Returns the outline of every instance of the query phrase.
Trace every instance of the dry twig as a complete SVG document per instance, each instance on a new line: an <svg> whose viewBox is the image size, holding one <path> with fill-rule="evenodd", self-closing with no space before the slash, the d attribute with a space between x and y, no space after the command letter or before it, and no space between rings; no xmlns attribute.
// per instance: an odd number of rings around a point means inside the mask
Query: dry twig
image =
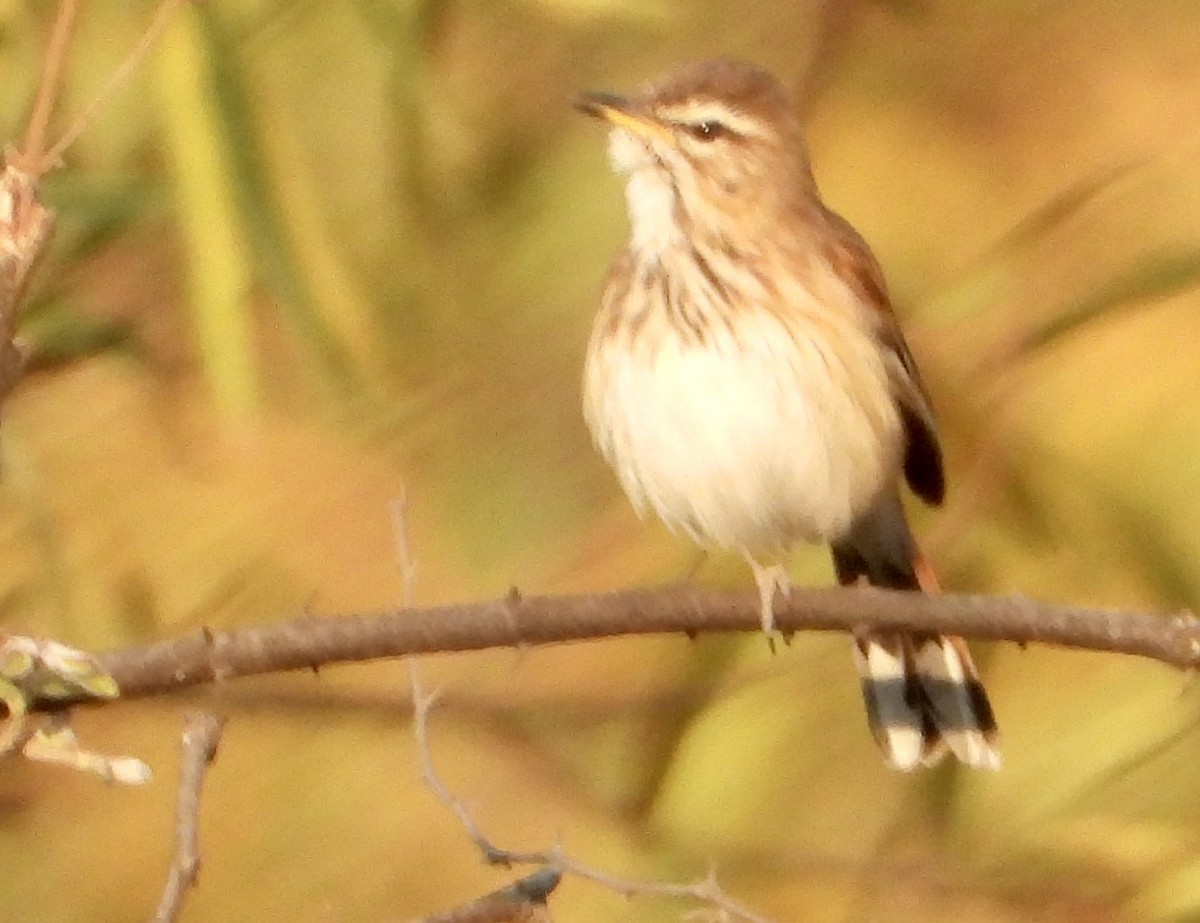
<svg viewBox="0 0 1200 923"><path fill-rule="evenodd" d="M422 765L423 779L437 798L452 811L487 863L507 867L520 864L536 864L559 874L568 874L590 881L625 897L642 896L670 897L698 902L720 912L727 918L752 923L775 923L769 919L757 914L727 894L718 883L713 869L704 879L694 883L670 883L642 881L622 878L597 870L575 860L558 844L546 850L531 852L517 852L496 846L483 832L464 803L442 781L435 770L428 732L428 715L437 695L427 694L421 689L417 675L413 673L414 731Z"/></svg>
<svg viewBox="0 0 1200 923"><path fill-rule="evenodd" d="M199 811L201 794L208 767L215 757L223 725L223 719L206 712L195 712L188 716L182 738L181 775L176 809L174 858L163 893L153 919L154 923L174 923L180 913L186 895L196 882L201 862L199 842Z"/></svg>
<svg viewBox="0 0 1200 923"><path fill-rule="evenodd" d="M434 794L457 818L471 840L482 854L486 863L507 867L524 864L539 864L558 865L549 859L547 852L515 852L495 846L484 834L467 807L442 781L434 766L431 746L428 734L428 715L437 698L437 693L426 693L421 683L419 673L414 671L411 676L414 711L414 731L422 767L422 779Z"/></svg>
<svg viewBox="0 0 1200 923"><path fill-rule="evenodd" d="M522 597L514 593L498 600L399 610L377 614L301 618L226 632L202 631L175 639L96 655L99 665L117 681L124 699L148 696L235 677L418 654L531 646L629 635L675 633L694 636L702 633L761 630L757 598L752 592L724 593L677 586L659 590L630 590L584 596ZM1158 615L1047 604L1025 598L911 593L865 588L797 588L776 603L776 622L783 633L811 630L853 631L864 626L961 635L969 638L1058 645L1073 648L1137 655L1189 670L1200 666L1200 621L1189 613ZM34 701L32 708L51 709L70 703Z"/></svg>
<svg viewBox="0 0 1200 923"><path fill-rule="evenodd" d="M53 213L38 200L38 186L44 174L58 164L60 156L94 120L97 113L127 79L157 38L182 0L164 0L142 39L86 110L73 123L49 151L44 150L50 123L60 92L77 11L77 0L61 0L43 59L41 75L20 149L6 149L0 177L0 403L4 400L19 380L24 364L24 354L15 338L27 287L33 269L45 251L53 229Z"/></svg>
<svg viewBox="0 0 1200 923"><path fill-rule="evenodd" d="M50 119L62 82L62 76L73 32L77 6L76 0L61 0L43 59L41 76L20 152L12 161L24 172L28 173L36 180L46 170L43 152Z"/></svg>
<svg viewBox="0 0 1200 923"><path fill-rule="evenodd" d="M52 167L95 119L99 112L104 108L127 81L148 52L159 39L169 24L173 15L186 0L163 0L143 34L142 38L84 110L71 124L42 160L43 170Z"/></svg>
<svg viewBox="0 0 1200 923"><path fill-rule="evenodd" d="M425 923L546 923L550 920L545 899L564 873L588 880L625 896L644 895L666 896L697 901L720 912L724 917L752 923L774 923L749 910L724 892L712 872L703 880L694 884L655 883L622 879L591 868L574 860L558 845L544 851L518 852L498 847L486 836L466 805L441 779L435 768L428 729L430 711L437 698L437 693L425 693L417 660L411 656L408 660L414 716L414 732L422 768L422 778L436 797L453 813L488 864L509 867L520 864L543 866L536 873L510 886L463 905L447 913L426 919ZM411 607L415 588L416 563L412 556L407 517L407 496L402 496L392 510L395 548L403 583L404 604Z"/></svg>

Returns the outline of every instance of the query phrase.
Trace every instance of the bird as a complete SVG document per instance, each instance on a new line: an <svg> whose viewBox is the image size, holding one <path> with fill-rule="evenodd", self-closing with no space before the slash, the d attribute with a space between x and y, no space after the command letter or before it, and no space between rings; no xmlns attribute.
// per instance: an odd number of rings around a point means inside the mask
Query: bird
<svg viewBox="0 0 1200 923"><path fill-rule="evenodd" d="M801 125L780 82L764 69L741 61L718 59L688 64L630 94L584 93L576 108L607 125L609 161L624 178L630 237L611 264L588 342L583 379L583 413L594 442L640 515L652 510L668 528L707 548L731 549L746 558L756 581L764 631L773 636L775 594L791 591L782 559L803 542L828 544L839 584L936 592L934 573L918 549L902 504L902 483L927 504L941 505L946 490L943 457L928 393L891 307L881 267L863 238L819 197ZM851 634L870 729L888 764L901 771L935 764L949 753L970 767L997 769L1000 764L993 707L962 638L864 626Z"/></svg>

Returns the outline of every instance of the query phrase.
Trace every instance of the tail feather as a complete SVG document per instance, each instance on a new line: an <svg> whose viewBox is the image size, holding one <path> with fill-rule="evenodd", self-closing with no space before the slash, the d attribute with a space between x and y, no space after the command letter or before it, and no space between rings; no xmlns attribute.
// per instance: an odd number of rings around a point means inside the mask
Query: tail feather
<svg viewBox="0 0 1200 923"><path fill-rule="evenodd" d="M902 771L938 763L948 752L972 768L999 769L1000 765L995 720L983 686L964 642L958 637L871 632L854 638L854 650L871 730L889 765Z"/></svg>
<svg viewBox="0 0 1200 923"><path fill-rule="evenodd" d="M1000 767L995 718L982 682L963 638L891 631L863 631L855 634L854 650L870 728L889 765L902 771L938 763L948 752L968 766L994 770ZM915 545L897 500L880 506L847 540L832 547L839 582L845 585L864 583L894 589L939 592L936 576Z"/></svg>
<svg viewBox="0 0 1200 923"><path fill-rule="evenodd" d="M919 685L914 684L910 666L913 660L910 639L901 634L855 636L853 648L862 686L869 726L889 766L906 771L921 765L930 765L939 761L946 751L945 744L923 703Z"/></svg>

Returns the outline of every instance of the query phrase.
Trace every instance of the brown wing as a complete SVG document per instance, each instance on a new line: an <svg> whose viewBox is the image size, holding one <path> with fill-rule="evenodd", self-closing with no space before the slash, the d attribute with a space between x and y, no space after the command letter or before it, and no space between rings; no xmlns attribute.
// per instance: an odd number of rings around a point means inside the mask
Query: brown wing
<svg viewBox="0 0 1200 923"><path fill-rule="evenodd" d="M942 455L932 408L918 369L891 308L881 268L867 245L850 224L834 212L826 209L830 231L827 258L837 274L876 312L877 335L888 356L894 394L900 410L906 435L904 466L905 477L913 492L930 504L939 505L945 497L945 482Z"/></svg>

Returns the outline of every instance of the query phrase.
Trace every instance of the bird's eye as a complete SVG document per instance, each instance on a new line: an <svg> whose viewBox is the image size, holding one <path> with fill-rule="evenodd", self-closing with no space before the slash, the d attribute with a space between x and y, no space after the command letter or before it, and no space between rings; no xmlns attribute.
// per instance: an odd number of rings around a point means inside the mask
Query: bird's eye
<svg viewBox="0 0 1200 923"><path fill-rule="evenodd" d="M715 140L727 134L729 129L721 122L714 120L707 120L691 124L688 127L689 132L698 140L708 142Z"/></svg>

